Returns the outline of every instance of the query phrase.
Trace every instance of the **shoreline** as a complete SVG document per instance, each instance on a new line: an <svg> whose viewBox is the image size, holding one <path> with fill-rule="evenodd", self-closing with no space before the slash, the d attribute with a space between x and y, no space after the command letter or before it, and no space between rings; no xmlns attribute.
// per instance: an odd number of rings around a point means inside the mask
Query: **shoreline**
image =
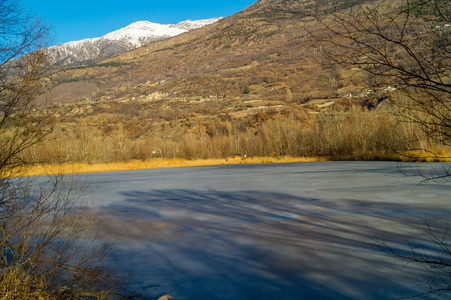
<svg viewBox="0 0 451 300"><path fill-rule="evenodd" d="M385 156L385 157L376 156L365 159L357 159L353 157L332 158L328 157L297 157L285 156L273 157L273 156L237 158L231 157L227 158L209 159L192 159L192 160L180 158L156 158L149 160L135 160L123 162L99 163L70 163L56 164L56 163L27 165L11 170L9 177L27 177L57 175L69 174L94 173L152 169L166 168L189 167L223 165L250 164L282 163L301 162L341 161L388 161L411 162L451 162L451 158L449 153L440 157L427 155L421 152L413 151L402 154Z"/></svg>
<svg viewBox="0 0 451 300"><path fill-rule="evenodd" d="M101 163L75 163L53 164L38 164L17 169L13 171L13 177L24 177L43 176L69 174L94 173L124 171L166 168L189 167L205 166L224 165L249 164L274 163L307 162L328 161L328 158L310 157L292 157L285 156L281 157L253 157L241 159L230 158L226 159L198 159L192 160L176 158L169 159L157 158L145 161L137 160L125 162Z"/></svg>

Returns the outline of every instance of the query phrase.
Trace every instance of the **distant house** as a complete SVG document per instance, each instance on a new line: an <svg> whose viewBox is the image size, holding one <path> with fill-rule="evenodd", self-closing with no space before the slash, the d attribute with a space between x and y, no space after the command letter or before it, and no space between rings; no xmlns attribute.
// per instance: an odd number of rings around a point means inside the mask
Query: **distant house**
<svg viewBox="0 0 451 300"><path fill-rule="evenodd" d="M162 96L166 96L168 94L164 93L155 92L146 96L146 100L158 100L162 98Z"/></svg>

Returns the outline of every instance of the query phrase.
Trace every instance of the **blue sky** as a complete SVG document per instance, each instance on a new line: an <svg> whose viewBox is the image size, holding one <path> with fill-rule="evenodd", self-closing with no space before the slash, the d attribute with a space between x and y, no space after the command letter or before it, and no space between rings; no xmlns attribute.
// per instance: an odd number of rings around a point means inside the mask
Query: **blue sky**
<svg viewBox="0 0 451 300"><path fill-rule="evenodd" d="M147 21L165 24L172 24L189 19L196 20L224 16L229 16L253 4L257 0L230 0L226 1L184 0L175 1L169 0L152 1L138 0L88 0L66 1L44 0L19 0L22 6L29 9L49 23L54 33L53 45L86 38L97 37L126 26L137 21Z"/></svg>

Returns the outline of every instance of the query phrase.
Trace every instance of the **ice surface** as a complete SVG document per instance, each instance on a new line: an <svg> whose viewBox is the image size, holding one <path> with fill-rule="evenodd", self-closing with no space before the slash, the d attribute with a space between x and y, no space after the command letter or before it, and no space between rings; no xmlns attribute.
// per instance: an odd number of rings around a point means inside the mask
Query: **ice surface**
<svg viewBox="0 0 451 300"><path fill-rule="evenodd" d="M402 263L375 252L368 243L383 236L397 247L404 247L406 239L415 241L419 237L418 228L424 225L422 219L426 218L432 227L439 227L449 221L451 209L449 185L429 182L418 186L419 178L403 176L399 171L399 164L387 162L319 162L311 163L217 166L102 173L86 175L85 179L90 183L96 201L101 202L111 217L106 225L118 240L110 259L111 265L135 274L133 287L154 297L167 294L177 299L384 299L410 296L421 290L412 281L425 277L424 271L413 265L405 267ZM424 170L438 165L420 165Z"/></svg>

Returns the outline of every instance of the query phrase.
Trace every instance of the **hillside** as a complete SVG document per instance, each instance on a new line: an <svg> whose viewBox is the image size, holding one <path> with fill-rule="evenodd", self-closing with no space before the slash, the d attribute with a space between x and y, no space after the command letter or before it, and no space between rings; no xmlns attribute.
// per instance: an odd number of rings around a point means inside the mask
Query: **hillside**
<svg viewBox="0 0 451 300"><path fill-rule="evenodd" d="M247 86L256 86L261 96L273 100L287 100L299 103L316 98L335 97L338 86L343 85L340 81L340 73L323 66L318 43L310 37L309 30L314 30L314 20L308 16L321 4L323 9L328 9L321 2L309 1L275 0L257 2L243 11L210 25L164 41L155 42L134 50L100 62L90 67L82 67L56 73L51 76L51 82L49 86L51 98L57 101L74 101L86 98L96 98L106 95L125 98L151 94L157 92L179 97L207 96L216 95L241 96ZM337 1L340 6L349 6L363 1ZM155 87L150 85L163 80L166 84Z"/></svg>
<svg viewBox="0 0 451 300"><path fill-rule="evenodd" d="M348 15L355 4L374 2L359 0L353 1L263 0L234 15L209 25L166 40L155 42L99 62L93 65L53 71L46 79L46 90L40 97L54 103L43 113L55 116L59 122L44 144L38 146L28 154L32 161L79 162L105 162L155 158L227 158L236 153L263 156L316 156L346 159L399 159L398 151L433 145L427 137L413 136L412 126L398 120L386 110L397 89L382 81L369 80L368 75L350 67L332 64L325 50L334 51L320 42L322 32L312 13L327 16L330 11L338 11ZM418 29L425 24L419 19L411 32L421 33ZM384 5L399 5L397 1L384 1Z"/></svg>

